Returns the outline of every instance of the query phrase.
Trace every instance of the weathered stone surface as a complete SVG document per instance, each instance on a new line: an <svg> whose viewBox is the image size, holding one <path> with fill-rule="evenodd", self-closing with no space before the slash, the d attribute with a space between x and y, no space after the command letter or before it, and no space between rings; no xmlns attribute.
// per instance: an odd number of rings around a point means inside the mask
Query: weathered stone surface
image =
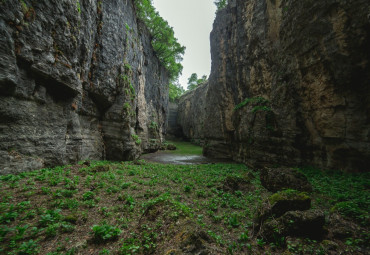
<svg viewBox="0 0 370 255"><path fill-rule="evenodd" d="M205 109L206 105L205 96L207 92L208 88L207 82L188 92L180 98L178 105L178 110L177 121L178 125L182 128L182 132L184 136L190 140L202 142L204 139L206 130L205 132L204 128L206 119L205 113L206 115Z"/></svg>
<svg viewBox="0 0 370 255"><path fill-rule="evenodd" d="M259 209L258 214L256 218L256 222L258 225L263 223L267 219L270 217L279 217L289 211L294 211L298 210L303 211L307 210L311 208L311 198L304 193L292 190L287 190L278 192L270 196L262 205Z"/></svg>
<svg viewBox="0 0 370 255"><path fill-rule="evenodd" d="M282 216L276 219L271 219L265 222L262 227L260 235L265 239L269 241L273 241L277 240L281 237L290 236L297 236L308 237L314 239L321 239L325 233L323 228L325 224L325 217L324 213L318 210L310 210L308 211L290 211L286 213Z"/></svg>
<svg viewBox="0 0 370 255"><path fill-rule="evenodd" d="M179 125L177 121L178 115L178 103L170 102L169 104L169 108L168 125L166 137L168 139L178 139L178 138L183 136L181 126Z"/></svg>
<svg viewBox="0 0 370 255"><path fill-rule="evenodd" d="M260 177L261 183L268 191L275 192L280 191L286 189L291 189L308 192L312 192L312 185L308 181L306 176L294 169L284 168L273 168L269 169L265 168L260 171Z"/></svg>
<svg viewBox="0 0 370 255"><path fill-rule="evenodd" d="M144 150L148 148L150 139L161 140L166 129L168 106L168 76L156 57L151 46L149 34L143 25L137 21L132 0L122 1L117 0L107 1L80 1L78 6L74 1L25 1L1 1L0 18L0 100L0 174L22 171L49 166L71 163L84 159L100 159L121 160L134 159ZM141 140L140 146L136 143L133 134L138 135ZM149 125L153 122L157 123L157 129L151 130Z"/></svg>
<svg viewBox="0 0 370 255"><path fill-rule="evenodd" d="M321 1L277 0L230 0L226 8L218 12L211 35L212 70L207 87L185 96L180 101L179 109L184 107L188 111L179 111L183 129L185 135L191 138L201 137L205 139L204 153L209 156L218 157L226 156L254 167L280 165L312 165L323 168L344 169L355 171L369 171L370 159L370 50L370 22L368 18L370 11L370 2L366 0L344 1L335 0ZM253 100L236 110L233 109L247 98ZM200 130L190 123L204 124ZM264 98L264 103L258 102L257 98Z"/></svg>

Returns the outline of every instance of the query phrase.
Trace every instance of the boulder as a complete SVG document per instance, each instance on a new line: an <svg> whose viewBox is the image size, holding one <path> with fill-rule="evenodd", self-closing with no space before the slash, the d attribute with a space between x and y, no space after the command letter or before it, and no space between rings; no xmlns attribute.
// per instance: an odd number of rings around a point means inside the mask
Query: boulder
<svg viewBox="0 0 370 255"><path fill-rule="evenodd" d="M270 191L275 192L286 189L293 189L301 191L312 192L312 187L305 175L301 173L297 170L289 168L266 168L261 170L260 177L261 183L266 189Z"/></svg>
<svg viewBox="0 0 370 255"><path fill-rule="evenodd" d="M308 211L291 211L287 212L279 218L267 220L263 225L261 229L260 236L269 241L279 240L282 237L291 236L308 237L317 240L322 238L324 233L325 216L323 212L318 210L310 210Z"/></svg>
<svg viewBox="0 0 370 255"><path fill-rule="evenodd" d="M298 210L302 211L310 209L311 205L311 199L306 193L293 190L286 190L274 194L269 197L262 205L258 212L257 219L256 219L258 224L261 224L270 217L279 217L289 211L293 211Z"/></svg>

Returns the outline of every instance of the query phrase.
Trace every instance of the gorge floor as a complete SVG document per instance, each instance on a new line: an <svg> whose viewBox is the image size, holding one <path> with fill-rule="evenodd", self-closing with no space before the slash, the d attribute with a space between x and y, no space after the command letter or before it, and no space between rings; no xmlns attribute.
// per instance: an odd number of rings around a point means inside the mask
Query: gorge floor
<svg viewBox="0 0 370 255"><path fill-rule="evenodd" d="M305 169L301 170L313 184L312 207L325 211L327 220L326 227L331 234L330 219L335 216L356 227L357 232L346 233L340 238L327 237L323 240L315 240L307 238L285 238L273 241L268 241L259 236L255 223L255 217L264 201L272 194L261 186L259 172L248 169L245 165L224 163L183 165L150 163L143 160L133 162L88 161L78 164L39 170L20 174L0 176L0 254L184 254L358 254L367 254L369 239L369 174L349 174L334 172L325 172L315 169ZM230 180L243 181L247 185L234 186Z"/></svg>

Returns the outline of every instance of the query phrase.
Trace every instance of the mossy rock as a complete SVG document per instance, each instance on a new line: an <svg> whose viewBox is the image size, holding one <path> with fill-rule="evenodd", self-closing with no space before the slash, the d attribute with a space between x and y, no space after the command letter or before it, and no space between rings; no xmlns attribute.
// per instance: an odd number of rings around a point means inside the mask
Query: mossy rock
<svg viewBox="0 0 370 255"><path fill-rule="evenodd" d="M178 148L173 144L167 144L166 149L169 150L175 150Z"/></svg>
<svg viewBox="0 0 370 255"><path fill-rule="evenodd" d="M258 224L262 224L265 220L272 216L275 217L280 217L285 213L289 211L295 211L297 210L302 211L307 210L311 208L311 199L307 193L294 190L285 190L276 193L272 195L264 202L259 210L257 215L256 220Z"/></svg>
<svg viewBox="0 0 370 255"><path fill-rule="evenodd" d="M320 239L324 236L325 232L324 226L325 224L325 216L323 212L318 210L309 210L307 211L290 211L286 213L280 217L276 218L270 218L264 222L261 228L260 236L269 241L274 242L282 239L281 237L291 236L302 237L308 237L312 239Z"/></svg>

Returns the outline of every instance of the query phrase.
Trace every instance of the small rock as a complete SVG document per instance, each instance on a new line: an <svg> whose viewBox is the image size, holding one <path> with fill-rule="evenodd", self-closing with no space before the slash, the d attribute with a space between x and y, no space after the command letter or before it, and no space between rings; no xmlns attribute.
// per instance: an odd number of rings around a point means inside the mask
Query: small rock
<svg viewBox="0 0 370 255"><path fill-rule="evenodd" d="M227 191L225 192L230 192L234 193L236 191L250 191L254 190L254 186L252 185L250 181L249 176L242 177L236 176L227 176L223 183L222 190Z"/></svg>
<svg viewBox="0 0 370 255"><path fill-rule="evenodd" d="M177 149L175 145L173 144L168 144L166 149L169 150L176 150Z"/></svg>
<svg viewBox="0 0 370 255"><path fill-rule="evenodd" d="M262 226L260 234L262 237L269 241L279 240L282 237L291 236L308 237L312 239L321 239L325 231L323 227L325 223L325 216L322 211L314 210L307 211L289 211L279 218L267 220Z"/></svg>
<svg viewBox="0 0 370 255"><path fill-rule="evenodd" d="M266 168L261 171L260 175L261 183L268 191L275 192L280 191L286 189L293 189L301 191L312 192L312 186L308 181L305 175L296 170L288 168L276 168L270 169Z"/></svg>
<svg viewBox="0 0 370 255"><path fill-rule="evenodd" d="M91 169L92 172L106 172L111 170L110 166L108 165L98 165L100 166L96 166Z"/></svg>

